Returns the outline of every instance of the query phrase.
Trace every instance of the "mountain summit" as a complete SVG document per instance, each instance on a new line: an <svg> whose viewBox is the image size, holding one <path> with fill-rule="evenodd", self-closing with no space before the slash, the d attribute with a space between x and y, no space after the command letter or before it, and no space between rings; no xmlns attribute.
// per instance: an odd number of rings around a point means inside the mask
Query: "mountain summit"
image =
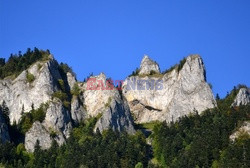
<svg viewBox="0 0 250 168"><path fill-rule="evenodd" d="M159 65L154 61L149 58L149 56L145 55L142 60L141 62L139 74L142 75L142 74L149 75L151 73L160 73Z"/></svg>

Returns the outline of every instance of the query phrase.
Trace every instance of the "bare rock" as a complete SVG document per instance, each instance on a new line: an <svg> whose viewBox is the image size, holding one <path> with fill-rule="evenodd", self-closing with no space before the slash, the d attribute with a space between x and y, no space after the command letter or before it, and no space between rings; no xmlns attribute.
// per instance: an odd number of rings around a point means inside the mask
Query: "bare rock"
<svg viewBox="0 0 250 168"><path fill-rule="evenodd" d="M56 132L60 132L62 133L64 138L63 138L59 141L59 144L62 144L65 140L65 139L69 137L70 133L71 129L72 131L72 126L70 112L67 108L64 107L62 102L58 99L54 99L50 104L47 110L45 119L43 122L43 124L46 128L51 129Z"/></svg>
<svg viewBox="0 0 250 168"><path fill-rule="evenodd" d="M81 100L78 96L73 96L71 103L71 117L75 125L77 125L82 121L87 118L87 113L82 101Z"/></svg>
<svg viewBox="0 0 250 168"><path fill-rule="evenodd" d="M129 133L134 133L133 123L129 108L125 101L124 102L118 90L114 88L107 89L108 84L106 82L106 77L102 72L100 75L89 78L91 79L86 83L85 83L82 89L84 90L84 96L83 101L86 108L87 113L87 117L97 117L98 115L102 115L97 122L95 129L99 129L101 131L109 129L120 131L126 131Z"/></svg>
<svg viewBox="0 0 250 168"><path fill-rule="evenodd" d="M160 73L159 65L154 61L150 59L147 55L145 55L141 62L139 74L141 75L146 74L146 75L152 73L152 72L155 73Z"/></svg>
<svg viewBox="0 0 250 168"><path fill-rule="evenodd" d="M241 88L238 93L233 103L232 102L232 106L235 106L246 105L250 103L250 89L248 88Z"/></svg>
<svg viewBox="0 0 250 168"><path fill-rule="evenodd" d="M75 75L69 72L65 75L67 75L67 80L70 88L71 90L76 82L77 82L76 77Z"/></svg>
<svg viewBox="0 0 250 168"><path fill-rule="evenodd" d="M125 131L130 134L134 134L135 132L133 125L133 121L130 112L129 107L126 102L124 102L119 98L121 97L114 97L103 112L102 115L96 124L95 130L99 129L101 133L102 132L105 130L112 129L112 130L121 132Z"/></svg>
<svg viewBox="0 0 250 168"><path fill-rule="evenodd" d="M58 79L61 79L61 76L58 70L58 63L53 59L46 62L37 62L33 64L30 68L22 72L18 77L13 80L9 78L3 79L5 80L0 80L0 102L5 101L10 111L10 121L12 124L15 120L18 123L21 117L22 111L27 112L31 110L33 105L36 110L40 105L47 102L51 100L51 96L54 92L54 91L58 90ZM30 82L27 81L27 73L31 73L34 77L34 81Z"/></svg>
<svg viewBox="0 0 250 168"><path fill-rule="evenodd" d="M199 55L191 55L185 59L185 61L182 66L178 66L171 71L165 74L141 75L136 76L128 77L123 84L123 94L126 98L128 102L131 111L134 117L136 123L144 123L154 121L176 121L180 117L186 115L195 111L201 112L207 109L216 107L217 105L210 87L206 81L206 77L205 68L202 60Z"/></svg>
<svg viewBox="0 0 250 168"><path fill-rule="evenodd" d="M29 152L33 152L35 148L36 142L38 139L40 145L42 149L46 149L50 148L52 140L54 139L59 145L62 145L66 140L69 136L72 129L72 125L69 111L64 107L62 103L59 99L55 99L54 101L51 101L47 110L45 119L42 123L38 122L33 123L32 127L25 135L25 147Z"/></svg>
<svg viewBox="0 0 250 168"><path fill-rule="evenodd" d="M28 152L34 152L37 141L39 141L39 146L40 144L41 149L46 149L50 148L52 142L52 138L51 138L50 134L41 123L37 121L38 122L33 123L33 125L31 129L26 133L25 138L25 147Z"/></svg>

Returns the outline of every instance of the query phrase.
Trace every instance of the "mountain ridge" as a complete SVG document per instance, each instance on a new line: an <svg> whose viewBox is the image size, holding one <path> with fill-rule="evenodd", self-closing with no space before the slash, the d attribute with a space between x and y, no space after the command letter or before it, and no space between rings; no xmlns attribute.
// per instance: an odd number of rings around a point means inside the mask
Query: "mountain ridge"
<svg viewBox="0 0 250 168"><path fill-rule="evenodd" d="M102 132L109 129L116 131L124 131L130 134L135 134L134 122L137 124L146 123L154 121L164 121L169 122L174 121L183 116L194 113L217 107L216 102L211 89L206 80L206 70L202 58L198 55L191 55L183 59L180 64L175 66L165 73L161 73L159 65L146 55L142 58L140 69L125 80L120 90L113 85L113 89L106 89L102 90L96 89L88 89L89 86L93 84L98 86L98 83L91 83L91 80L99 80L102 84L106 86L109 79L102 73L96 76L90 76L86 82L77 81L76 76L70 68L64 64L59 64L50 53L45 60L35 60L28 68L24 70L14 79L7 77L0 80L0 102L5 101L8 107L10 112L9 116L11 124L25 124L25 147L29 152L33 152L37 141L44 141L41 144L42 149L48 149L54 140L60 145L66 142L70 135L72 128L91 117L98 117L94 130ZM159 81L158 84L162 89L127 90L128 79L134 79L145 82L139 86L144 89L150 80ZM34 116L40 113L35 111L39 109L42 104L46 104L47 108L40 112L44 114L44 118L37 120ZM8 130L3 129L5 133L2 139L7 139ZM157 87L155 83L150 87Z"/></svg>

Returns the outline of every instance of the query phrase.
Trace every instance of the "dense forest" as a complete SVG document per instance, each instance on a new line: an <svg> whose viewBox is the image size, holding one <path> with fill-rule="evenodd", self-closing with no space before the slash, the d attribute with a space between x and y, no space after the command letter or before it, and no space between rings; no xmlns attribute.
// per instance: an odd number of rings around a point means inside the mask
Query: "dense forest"
<svg viewBox="0 0 250 168"><path fill-rule="evenodd" d="M240 167L245 168L250 167L250 136L247 134L243 134L234 141L230 140L230 135L241 126L244 121L250 120L250 105L235 107L230 107L240 88L245 86L240 85L232 90L224 99L220 99L218 95L216 97L218 107L213 109L207 110L199 114L195 110L191 115L180 118L177 122L167 123L154 122L134 126L137 130L134 135L129 135L124 132L115 132L111 130L104 131L102 134L97 130L96 134L92 131L98 118L91 118L76 126L71 133L70 137L65 144L59 147L55 141L49 150L42 150L37 142L34 153L28 153L25 149L23 142L25 132L31 128L33 122L44 120L47 105L43 103L39 109L33 109L28 113L23 114L20 123L16 124L10 125L8 116L9 110L4 101L0 106L0 108L8 125L11 139L11 141L4 144L0 142L0 167L16 167L20 168L25 167L47 168L58 167L62 168L67 167L122 167L126 168L161 167L211 167L216 168L223 167L236 168ZM42 61L48 59L49 51L43 51L36 48L33 50L28 49L25 54L12 55L6 63L1 57L0 62L0 80L9 76L16 76L38 60ZM63 85L63 81L59 81L62 92L56 92L54 96L62 99L62 101L67 102L67 91ZM59 66L62 76L68 72L72 72L71 68L66 64L61 63ZM79 88L76 87L71 92L72 95L79 95ZM179 65L184 65L182 60ZM54 136L52 132L51 136Z"/></svg>
<svg viewBox="0 0 250 168"><path fill-rule="evenodd" d="M178 122L169 124L165 123L158 124L154 127L152 136L153 140L152 144L154 152L154 156L158 164L164 167L230 167L234 168L243 167L250 167L250 136L246 134L241 136L234 142L230 141L229 136L245 121L250 119L250 106L243 106L235 108L230 108L232 101L235 96L237 91L233 90L224 100L217 100L218 104L218 108L204 111L201 116L197 113L189 116L182 117Z"/></svg>
<svg viewBox="0 0 250 168"><path fill-rule="evenodd" d="M0 79L2 79L8 76L12 76L14 77L18 76L21 72L25 70L31 65L35 62L41 60L47 60L50 54L50 51L48 50L44 51L39 49L35 47L32 51L29 47L27 50L23 55L19 50L19 53L17 54L11 54L8 60L9 61L5 61L5 58L0 58Z"/></svg>

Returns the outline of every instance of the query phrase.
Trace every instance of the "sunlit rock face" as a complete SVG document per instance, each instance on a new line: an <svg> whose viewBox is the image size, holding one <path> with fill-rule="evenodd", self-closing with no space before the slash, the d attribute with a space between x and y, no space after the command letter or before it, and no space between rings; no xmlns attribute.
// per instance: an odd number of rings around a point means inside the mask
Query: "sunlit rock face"
<svg viewBox="0 0 250 168"><path fill-rule="evenodd" d="M102 132L103 131L109 129L120 131L125 131L132 134L135 132L133 125L133 122L127 102L123 100L122 96L117 89L107 90L89 90L85 88L88 84L84 83L78 82L74 74L69 72L66 74L62 74L60 67L56 60L51 56L47 61L37 61L26 70L20 73L16 78L8 77L0 81L0 103L5 102L10 111L10 115L9 116L11 124L20 122L22 114L26 113L33 109L38 109L43 104L47 104L46 115L43 122L36 121L25 135L25 148L32 153L38 140L42 149L48 149L51 145L52 141L55 140L60 145L64 143L69 136L73 127L91 117L99 117L94 131L98 130ZM7 126L0 115L0 137L3 142L9 140L9 136ZM62 91L60 84L62 80L68 96L67 102L66 102L54 97L54 93ZM75 85L82 89L80 95L71 95L70 91L74 88ZM103 73L95 77L96 79L106 81L106 77ZM33 78L32 82L27 80L27 74L32 74ZM65 103L68 104L66 108Z"/></svg>
<svg viewBox="0 0 250 168"><path fill-rule="evenodd" d="M146 75L150 74L151 73L160 73L159 65L154 61L149 58L149 56L145 55L142 60L141 63L139 73L141 75L145 74Z"/></svg>
<svg viewBox="0 0 250 168"><path fill-rule="evenodd" d="M48 105L48 107L46 111L46 115L44 120L41 124L38 120L34 123L33 123L32 127L25 135L25 147L29 152L33 152L35 148L37 141L39 141L39 145L40 145L42 149L46 149L50 148L53 139L60 145L62 145L70 135L70 133L72 129L72 121L70 115L70 111L66 108L64 107L62 102L58 99L53 99Z"/></svg>
<svg viewBox="0 0 250 168"><path fill-rule="evenodd" d="M187 57L181 66L177 66L168 72L164 74L155 73L151 75L145 75L145 73L142 73L135 76L128 77L123 84L123 94L127 100L132 114L134 118L136 123L144 123L158 120L159 121L176 121L180 117L194 112L195 111L201 112L207 109L217 107L212 91L210 87L206 81L206 74L204 65L202 59L199 55L192 55ZM144 68L145 64L143 60L140 69L148 69L147 73L152 70L154 68ZM147 57L142 60L150 59Z"/></svg>
<svg viewBox="0 0 250 168"><path fill-rule="evenodd" d="M30 111L32 109L32 105L36 109L43 103L45 103L50 100L51 100L51 96L54 92L58 90L58 85L57 87L58 79L62 79L62 78L58 70L58 64L52 57L49 61L43 62L37 62L28 69L22 72L18 77L13 80L9 78L3 79L5 80L0 80L0 102L5 101L10 111L10 115L9 116L11 124L15 121L18 123L21 117L21 113ZM34 75L34 81L30 83L28 82L26 77L27 73Z"/></svg>
<svg viewBox="0 0 250 168"><path fill-rule="evenodd" d="M241 126L242 127L240 127L230 136L230 140L234 141L241 136L244 135L244 134L249 136L250 138L250 123L249 121L245 121Z"/></svg>
<svg viewBox="0 0 250 168"><path fill-rule="evenodd" d="M117 89L112 86L108 87L106 76L102 73L97 76L92 76L88 81L88 82L83 85L81 89L84 91L83 94L82 102L84 102L84 106L86 109L88 117L93 117L100 116L96 124L95 130L99 129L101 132L108 129L111 129L119 131L125 131L131 134L135 132L133 125L133 121L131 116L129 107L126 101L124 101L122 96Z"/></svg>
<svg viewBox="0 0 250 168"><path fill-rule="evenodd" d="M238 93L233 103L232 102L232 106L235 106L246 105L250 103L250 89L248 88L241 88Z"/></svg>
<svg viewBox="0 0 250 168"><path fill-rule="evenodd" d="M37 121L38 122L33 123L33 125L31 129L26 133L25 138L25 146L26 150L30 152L34 152L36 143L37 144L38 142L41 148L42 149L46 149L50 148L52 141L52 137L51 139L50 134L44 127L41 123Z"/></svg>

